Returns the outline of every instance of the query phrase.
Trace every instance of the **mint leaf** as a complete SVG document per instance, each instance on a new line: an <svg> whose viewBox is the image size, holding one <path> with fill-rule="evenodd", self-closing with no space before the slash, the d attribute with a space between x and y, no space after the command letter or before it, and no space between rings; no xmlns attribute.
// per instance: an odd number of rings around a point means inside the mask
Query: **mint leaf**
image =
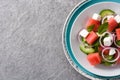
<svg viewBox="0 0 120 80"><path fill-rule="evenodd" d="M88 25L87 31L90 32L92 31L95 25L94 24L89 26Z"/></svg>
<svg viewBox="0 0 120 80"><path fill-rule="evenodd" d="M114 59L113 55L108 55L110 56L107 56L108 61L109 60L113 60Z"/></svg>
<svg viewBox="0 0 120 80"><path fill-rule="evenodd" d="M98 33L101 34L107 31L108 27L108 23L103 23L105 24L100 25L98 29Z"/></svg>
<svg viewBox="0 0 120 80"><path fill-rule="evenodd" d="M99 40L99 39L92 45L98 47L100 45Z"/></svg>
<svg viewBox="0 0 120 80"><path fill-rule="evenodd" d="M110 66L116 62L108 62L104 60L103 59L101 64L105 65L106 66Z"/></svg>
<svg viewBox="0 0 120 80"><path fill-rule="evenodd" d="M120 44L120 40L117 40L116 42L119 46Z"/></svg>
<svg viewBox="0 0 120 80"><path fill-rule="evenodd" d="M84 44L86 41L84 37L81 37L81 40Z"/></svg>
<svg viewBox="0 0 120 80"><path fill-rule="evenodd" d="M114 62L105 62L101 64L104 64L106 66L112 66L110 65L114 64Z"/></svg>
<svg viewBox="0 0 120 80"><path fill-rule="evenodd" d="M120 28L120 22L118 25L118 28Z"/></svg>
<svg viewBox="0 0 120 80"><path fill-rule="evenodd" d="M100 44L99 42L99 38L93 45L93 49L94 48L96 52L98 52L98 48Z"/></svg>

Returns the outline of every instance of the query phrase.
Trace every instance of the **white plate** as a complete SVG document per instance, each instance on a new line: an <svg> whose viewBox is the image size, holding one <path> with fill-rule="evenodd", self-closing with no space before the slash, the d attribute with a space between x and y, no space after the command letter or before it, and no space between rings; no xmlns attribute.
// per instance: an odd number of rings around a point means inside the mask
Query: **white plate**
<svg viewBox="0 0 120 80"><path fill-rule="evenodd" d="M97 0L95 1L90 1L82 3L81 5L79 4L75 7L68 17L67 21L66 21L64 30L63 31L63 46L66 53L66 55L69 61L76 70L80 73L92 79L95 78L105 79L112 78L116 78L120 77L120 65L116 66L110 66L108 67L103 65L99 65L95 67L90 65L87 60L86 57L86 55L82 52L80 51L79 47L79 43L77 39L77 35L80 29L84 27L85 27L86 22L90 16L91 17L93 14L94 13L99 13L101 10L106 9L111 9L117 13L118 14L120 14L120 3L119 3L120 1L116 0L107 1L107 0L106 1L102 0Z"/></svg>

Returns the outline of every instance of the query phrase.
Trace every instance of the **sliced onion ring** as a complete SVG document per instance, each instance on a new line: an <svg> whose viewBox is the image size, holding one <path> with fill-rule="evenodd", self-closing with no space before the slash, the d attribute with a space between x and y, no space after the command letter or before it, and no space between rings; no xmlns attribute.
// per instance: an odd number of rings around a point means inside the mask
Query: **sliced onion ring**
<svg viewBox="0 0 120 80"><path fill-rule="evenodd" d="M114 41L115 47L116 45L119 49L120 47L116 42L116 35L114 35Z"/></svg>
<svg viewBox="0 0 120 80"><path fill-rule="evenodd" d="M102 24L103 24L106 18L108 20L113 17L115 16L113 15L106 15L108 16L103 17L102 22L101 20Z"/></svg>
<svg viewBox="0 0 120 80"><path fill-rule="evenodd" d="M101 54L103 59L108 62L114 62L118 60L120 56L120 53L118 49L116 48L111 47L107 47L102 50L102 54ZM104 53L105 50L111 49L112 48L116 50L118 54L116 58L113 60L109 60L105 58Z"/></svg>
<svg viewBox="0 0 120 80"><path fill-rule="evenodd" d="M101 24L103 24L105 20L106 18L107 20L107 16L103 17L103 18L101 22L103 23Z"/></svg>
<svg viewBox="0 0 120 80"><path fill-rule="evenodd" d="M112 39L112 44L114 39L113 36L110 32L104 32L100 37L99 42L102 47L107 47L102 44L102 39L105 34L109 34L110 37L111 35Z"/></svg>

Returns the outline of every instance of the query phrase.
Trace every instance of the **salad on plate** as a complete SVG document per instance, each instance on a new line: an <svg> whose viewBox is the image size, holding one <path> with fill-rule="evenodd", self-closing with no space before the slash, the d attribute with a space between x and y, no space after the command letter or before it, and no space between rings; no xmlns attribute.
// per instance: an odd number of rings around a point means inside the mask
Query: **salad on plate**
<svg viewBox="0 0 120 80"><path fill-rule="evenodd" d="M101 64L108 66L111 66L116 65L120 63L120 15L118 14L116 14L116 12L110 9L106 9L102 10L98 13L94 13L88 20L87 22L86 20L86 26L84 28L80 29L80 31L78 33L78 39L80 43L80 47L79 45L81 51L87 55L87 57L86 57L89 63L94 66Z"/></svg>

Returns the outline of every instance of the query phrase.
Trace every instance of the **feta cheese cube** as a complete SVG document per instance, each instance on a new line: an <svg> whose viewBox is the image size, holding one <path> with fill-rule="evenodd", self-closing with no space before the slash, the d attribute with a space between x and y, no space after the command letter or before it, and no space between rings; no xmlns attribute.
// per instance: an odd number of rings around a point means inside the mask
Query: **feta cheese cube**
<svg viewBox="0 0 120 80"><path fill-rule="evenodd" d="M117 15L113 18L115 19L117 23L120 23L120 15Z"/></svg>
<svg viewBox="0 0 120 80"><path fill-rule="evenodd" d="M86 38L89 33L86 29L85 29L84 29L80 31L79 35L85 38L85 36Z"/></svg>
<svg viewBox="0 0 120 80"><path fill-rule="evenodd" d="M112 39L109 35L109 37L105 37L103 40L103 42L104 46L111 46L112 44Z"/></svg>
<svg viewBox="0 0 120 80"><path fill-rule="evenodd" d="M111 50L110 48L109 55L113 55L117 52L116 51L113 47Z"/></svg>
<svg viewBox="0 0 120 80"><path fill-rule="evenodd" d="M99 14L95 13L94 13L92 17L92 19L100 21L101 20L101 16Z"/></svg>

